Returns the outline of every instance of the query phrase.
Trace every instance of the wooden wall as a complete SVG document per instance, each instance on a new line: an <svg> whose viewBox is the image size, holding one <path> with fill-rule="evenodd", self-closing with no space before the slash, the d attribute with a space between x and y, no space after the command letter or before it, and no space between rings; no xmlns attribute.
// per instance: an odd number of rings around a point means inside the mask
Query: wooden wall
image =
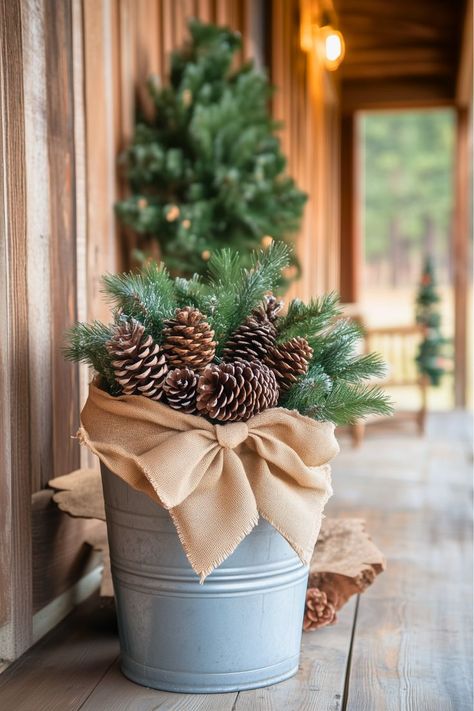
<svg viewBox="0 0 474 711"><path fill-rule="evenodd" d="M284 152L288 157L289 172L309 197L301 230L296 239L297 252L303 268L302 278L294 284L289 295L305 299L339 287L339 147L340 141L337 73L328 72L315 52L305 53L300 48L300 25L303 5L310 15L318 15L323 3L319 0L274 0L272 7L272 80L277 89L274 99L274 116L284 123L281 138Z"/></svg>
<svg viewBox="0 0 474 711"><path fill-rule="evenodd" d="M100 274L122 268L123 257L112 205L123 189L117 174L117 155L131 137L136 99L146 103L144 88L148 75L166 73L169 51L184 41L187 17L194 16L228 25L244 33L244 57L255 51L255 35L252 23L259 0L0 0L0 214L0 310L2 325L0 387L0 659L14 659L32 643L35 634L34 613L47 610L61 596L60 614L66 612L70 588L93 564L82 542L87 524L58 513L47 487L48 480L89 462L73 436L78 427L80 407L86 395L88 377L84 369L64 361L61 351L64 331L78 319L107 318L107 310L100 297Z"/></svg>

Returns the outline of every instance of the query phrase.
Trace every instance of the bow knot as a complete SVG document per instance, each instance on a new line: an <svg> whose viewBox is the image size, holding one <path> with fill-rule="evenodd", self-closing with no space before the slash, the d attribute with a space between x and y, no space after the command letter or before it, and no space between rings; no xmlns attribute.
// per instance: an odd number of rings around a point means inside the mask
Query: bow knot
<svg viewBox="0 0 474 711"><path fill-rule="evenodd" d="M249 432L247 425L243 422L238 422L234 423L230 423L223 426L221 425L215 425L216 437L219 444L222 448L234 449L244 442L247 439Z"/></svg>

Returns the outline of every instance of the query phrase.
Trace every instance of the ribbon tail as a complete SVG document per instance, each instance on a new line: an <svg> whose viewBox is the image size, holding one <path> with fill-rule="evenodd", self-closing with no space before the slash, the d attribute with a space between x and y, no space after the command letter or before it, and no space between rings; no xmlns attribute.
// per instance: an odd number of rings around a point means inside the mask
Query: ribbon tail
<svg viewBox="0 0 474 711"><path fill-rule="evenodd" d="M323 465L312 469L313 477L313 485L305 487L295 487L290 477L269 467L267 462L261 460L253 470L250 479L257 503L258 512L266 520L287 540L304 564L309 565L319 533L322 521L324 508L332 493L329 465Z"/></svg>
<svg viewBox="0 0 474 711"><path fill-rule="evenodd" d="M185 553L192 568L199 575L201 584L212 571L234 552L238 545L251 531L257 525L259 517L256 500L239 457L231 449L221 449L222 471L216 459L216 471L209 470L197 488L178 506L169 510Z"/></svg>

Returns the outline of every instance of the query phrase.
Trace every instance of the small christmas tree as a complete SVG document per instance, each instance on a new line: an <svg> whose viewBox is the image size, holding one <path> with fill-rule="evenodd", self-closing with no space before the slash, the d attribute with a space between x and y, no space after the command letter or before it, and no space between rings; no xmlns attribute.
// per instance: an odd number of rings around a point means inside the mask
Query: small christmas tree
<svg viewBox="0 0 474 711"><path fill-rule="evenodd" d="M192 20L189 24L191 41L172 55L169 85L162 87L150 80L149 87L156 113L152 121L140 116L133 141L123 157L132 196L116 205L119 217L141 235L139 245L143 259L158 242L161 258L173 275L188 276L205 271L206 262L217 249L224 247L238 250L243 258L252 250L278 240L286 240L298 228L306 196L285 173L286 162L275 134L276 124L270 116L268 106L270 87L265 76L248 63L235 71L231 61L241 45L240 36L230 30Z"/></svg>
<svg viewBox="0 0 474 711"><path fill-rule="evenodd" d="M443 356L444 347L448 341L442 336L441 327L441 316L437 305L440 301L435 278L433 259L426 257L416 301L416 321L423 327L424 336L419 348L416 360L420 373L428 378L429 382L435 386L439 386L442 376L446 371L447 359Z"/></svg>

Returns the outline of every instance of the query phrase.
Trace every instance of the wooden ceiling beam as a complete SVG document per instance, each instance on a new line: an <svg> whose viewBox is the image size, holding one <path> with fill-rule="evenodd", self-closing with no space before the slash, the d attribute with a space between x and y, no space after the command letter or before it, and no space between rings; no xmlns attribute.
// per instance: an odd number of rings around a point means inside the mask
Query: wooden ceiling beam
<svg viewBox="0 0 474 711"><path fill-rule="evenodd" d="M383 78L377 79L342 81L341 91L342 107L342 112L350 112L360 110L371 110L403 108L411 108L439 106L452 106L454 102L454 89L452 81L435 79L431 81L427 78L417 80L408 78L387 80Z"/></svg>

